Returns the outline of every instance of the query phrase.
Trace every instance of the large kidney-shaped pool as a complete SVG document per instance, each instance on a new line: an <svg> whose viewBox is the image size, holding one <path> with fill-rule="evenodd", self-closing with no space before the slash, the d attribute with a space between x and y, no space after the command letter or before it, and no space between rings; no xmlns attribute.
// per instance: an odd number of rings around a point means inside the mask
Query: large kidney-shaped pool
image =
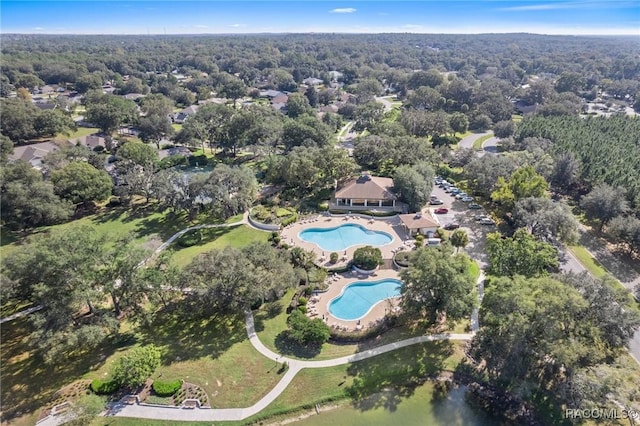
<svg viewBox="0 0 640 426"><path fill-rule="evenodd" d="M309 228L300 232L298 236L301 240L317 244L323 250L333 252L341 251L353 246L360 245L383 246L393 241L393 237L389 233L378 231L373 231L357 224L345 224L340 226L331 228Z"/></svg>
<svg viewBox="0 0 640 426"><path fill-rule="evenodd" d="M395 279L382 279L384 280L366 282L362 281L356 281L345 286L341 294L332 300L328 306L330 314L339 319L344 320L356 320L361 318L367 314L376 304L390 298L400 296L402 281Z"/></svg>

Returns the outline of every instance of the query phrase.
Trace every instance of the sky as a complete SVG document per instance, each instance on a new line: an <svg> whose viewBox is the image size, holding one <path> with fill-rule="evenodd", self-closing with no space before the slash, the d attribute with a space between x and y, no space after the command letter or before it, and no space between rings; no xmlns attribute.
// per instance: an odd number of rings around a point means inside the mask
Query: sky
<svg viewBox="0 0 640 426"><path fill-rule="evenodd" d="M0 33L68 34L188 34L253 33L389 33L499 33L522 32L544 34L595 35L640 35L640 0L539 0L517 1L498 0L348 1L243 1L122 0L118 1L0 1Z"/></svg>

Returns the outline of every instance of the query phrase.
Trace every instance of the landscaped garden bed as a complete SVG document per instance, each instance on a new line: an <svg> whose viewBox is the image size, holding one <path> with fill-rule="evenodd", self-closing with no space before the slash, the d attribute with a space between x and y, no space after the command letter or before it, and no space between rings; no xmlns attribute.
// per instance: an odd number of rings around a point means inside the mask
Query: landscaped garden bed
<svg viewBox="0 0 640 426"><path fill-rule="evenodd" d="M296 221L298 216L295 210L288 208L277 206L270 207L262 205L258 205L251 210L251 218L255 221L266 224L278 224L285 226Z"/></svg>
<svg viewBox="0 0 640 426"><path fill-rule="evenodd" d="M90 380L78 380L62 388L55 393L50 401L41 412L38 421L50 415L54 407L62 406L60 405L72 402L89 393L90 393L89 386L91 382Z"/></svg>
<svg viewBox="0 0 640 426"><path fill-rule="evenodd" d="M208 396L205 390L199 386L194 384L181 381L169 382L155 380L152 387L153 391L142 401L143 403L160 405L175 406L181 406L187 400L198 400L200 407L210 407Z"/></svg>

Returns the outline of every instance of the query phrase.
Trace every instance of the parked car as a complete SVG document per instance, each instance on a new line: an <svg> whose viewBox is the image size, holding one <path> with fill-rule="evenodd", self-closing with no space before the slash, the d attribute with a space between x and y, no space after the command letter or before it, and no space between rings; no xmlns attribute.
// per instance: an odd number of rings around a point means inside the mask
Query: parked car
<svg viewBox="0 0 640 426"><path fill-rule="evenodd" d="M487 218L489 217L484 214L478 214L474 216L474 219L477 221L479 221L485 218Z"/></svg>
<svg viewBox="0 0 640 426"><path fill-rule="evenodd" d="M464 192L460 192L455 195L455 197L456 199L461 200L463 198L468 196L468 194Z"/></svg>
<svg viewBox="0 0 640 426"><path fill-rule="evenodd" d="M439 209L435 209L434 212L436 214L444 214L448 213L448 209L446 208L437 208Z"/></svg>
<svg viewBox="0 0 640 426"><path fill-rule="evenodd" d="M470 202L474 200L474 198L470 196L469 197L468 195L463 197L462 196L461 201L466 202Z"/></svg>
<svg viewBox="0 0 640 426"><path fill-rule="evenodd" d="M452 195L457 195L457 194L462 192L463 191L456 187L452 187L448 189Z"/></svg>
<svg viewBox="0 0 640 426"><path fill-rule="evenodd" d="M449 223L444 226L445 231L446 230L454 230L459 228L460 226L460 224L456 223Z"/></svg>
<svg viewBox="0 0 640 426"><path fill-rule="evenodd" d="M469 208L472 209L480 209L482 208L479 204L475 203L471 203L470 205L469 203Z"/></svg>
<svg viewBox="0 0 640 426"><path fill-rule="evenodd" d="M436 198L437 199L431 199L429 202L430 205L441 205L445 203L441 200Z"/></svg>
<svg viewBox="0 0 640 426"><path fill-rule="evenodd" d="M485 217L479 221L480 224L485 225L495 225L495 220L494 222L491 218Z"/></svg>

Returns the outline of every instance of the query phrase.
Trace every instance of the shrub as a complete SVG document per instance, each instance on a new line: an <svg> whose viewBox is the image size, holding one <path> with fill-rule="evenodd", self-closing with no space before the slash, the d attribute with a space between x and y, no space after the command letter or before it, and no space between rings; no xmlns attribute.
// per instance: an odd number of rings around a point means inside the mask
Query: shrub
<svg viewBox="0 0 640 426"><path fill-rule="evenodd" d="M306 305L301 305L297 307L297 310L301 312L302 314L306 314L308 310Z"/></svg>
<svg viewBox="0 0 640 426"><path fill-rule="evenodd" d="M109 380L105 381L98 379L94 379L90 385L90 389L95 393L99 395L106 395L111 394L115 392L119 389L120 385L117 381L113 380Z"/></svg>
<svg viewBox="0 0 640 426"><path fill-rule="evenodd" d="M446 241L448 239L447 234L442 228L438 228L435 233L435 237L441 239L442 242Z"/></svg>
<svg viewBox="0 0 640 426"><path fill-rule="evenodd" d="M293 340L303 345L310 346L320 346L328 340L330 336L330 329L321 319L317 318L312 320L308 318L299 311L293 311L287 320L288 328L288 336Z"/></svg>
<svg viewBox="0 0 640 426"><path fill-rule="evenodd" d="M276 217L280 218L283 217L288 216L295 213L290 210L286 208L277 208L275 213Z"/></svg>
<svg viewBox="0 0 640 426"><path fill-rule="evenodd" d="M187 162L186 157L177 155L173 156L169 156L164 158L158 162L158 165L159 169L166 169L180 165L186 164Z"/></svg>
<svg viewBox="0 0 640 426"><path fill-rule="evenodd" d="M152 386L153 391L159 396L170 396L176 393L181 388L182 384L181 380L170 381L166 381L154 380Z"/></svg>
<svg viewBox="0 0 640 426"><path fill-rule="evenodd" d="M416 242L423 242L424 240L424 236L422 234L418 234L416 237Z"/></svg>
<svg viewBox="0 0 640 426"><path fill-rule="evenodd" d="M355 266L361 269L368 270L374 270L378 266L383 264L383 260L382 255L380 249L370 246L367 246L356 249L354 253L353 262Z"/></svg>
<svg viewBox="0 0 640 426"><path fill-rule="evenodd" d="M307 298L302 296L298 299L298 304L302 306L306 306L308 302Z"/></svg>
<svg viewBox="0 0 640 426"><path fill-rule="evenodd" d="M333 251L330 255L330 263L333 264L337 263L339 257L338 253L334 252Z"/></svg>
<svg viewBox="0 0 640 426"><path fill-rule="evenodd" d="M295 213L289 217L281 222L281 226L284 227L291 224L296 222L298 220L298 216L297 213Z"/></svg>
<svg viewBox="0 0 640 426"><path fill-rule="evenodd" d="M404 251L400 252L395 255L395 260L397 264L401 266L408 267L409 265L409 260L410 252Z"/></svg>

